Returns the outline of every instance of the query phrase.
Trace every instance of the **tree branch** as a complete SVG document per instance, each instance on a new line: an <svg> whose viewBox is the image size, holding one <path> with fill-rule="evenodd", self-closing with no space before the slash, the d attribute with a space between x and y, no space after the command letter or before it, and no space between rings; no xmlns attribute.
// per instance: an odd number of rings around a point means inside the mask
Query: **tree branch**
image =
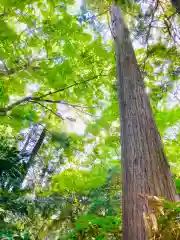
<svg viewBox="0 0 180 240"><path fill-rule="evenodd" d="M36 100L38 100L51 95L55 94L68 89L72 87L77 86L81 84L84 84L97 78L101 76L106 76L108 75L104 75L100 74L101 75L97 75L89 79L87 79L83 81L79 82L75 82L75 83L65 87L57 90L55 91L50 91L46 94L40 95L42 96L36 97L35 101Z"/></svg>
<svg viewBox="0 0 180 240"><path fill-rule="evenodd" d="M17 102L14 103L5 108L0 108L0 116L4 116L8 113L7 112L11 110L15 107L23 103L28 102L33 98L31 97L26 97L22 99L17 101Z"/></svg>
<svg viewBox="0 0 180 240"><path fill-rule="evenodd" d="M23 63L25 64L19 65L18 66L19 60L18 58L15 63L18 65L13 68L8 68L5 64L4 62L3 65L4 63L4 68L0 69L0 77L2 77L8 75L10 76L11 75L18 73L18 72L28 70L28 68L29 68L34 71L39 70L40 68L38 62L43 61L53 61L56 57L60 57L58 56L57 56L53 58L39 58L31 60L27 59L27 62ZM53 68L49 68L46 70L50 70ZM36 66L33 66L34 65Z"/></svg>
<svg viewBox="0 0 180 240"><path fill-rule="evenodd" d="M71 104L67 102L66 102L63 100L55 100L45 99L36 100L39 102L44 102L53 103L57 103L70 106L72 107L81 108L88 108L86 109L91 108L96 108L96 106L86 106L75 104Z"/></svg>
<svg viewBox="0 0 180 240"><path fill-rule="evenodd" d="M39 101L43 101L43 99L42 98L55 94L59 92L61 92L68 89L81 84L84 84L97 78L101 76L107 76L109 75L105 75L99 74L101 75L97 75L89 79L87 79L83 81L79 82L75 82L75 83L70 85L63 88L61 88L55 91L49 91L48 93L41 95L38 97L33 97L29 96L22 99L10 105L5 108L0 108L0 116L6 116L8 111L12 110L13 108L26 102L35 102L39 104L40 105ZM50 109L43 105L41 105L50 111L57 115L56 113L55 113ZM53 102L50 100L46 100L44 101ZM61 103L59 100L57 103ZM71 106L73 106L72 104ZM54 102L55 104L55 101Z"/></svg>
<svg viewBox="0 0 180 240"><path fill-rule="evenodd" d="M154 8L152 12L151 18L148 28L146 37L145 42L145 43L147 46L146 56L143 64L142 70L142 74L145 75L145 71L146 65L149 55L149 39L152 27L153 22L154 20L155 14L158 8L159 4L159 0L157 0L155 4Z"/></svg>
<svg viewBox="0 0 180 240"><path fill-rule="evenodd" d="M49 108L37 101L32 100L30 101L40 105L42 107L46 109L55 115L59 118L61 118L63 121L64 119L61 114L59 114L55 112L51 109Z"/></svg>

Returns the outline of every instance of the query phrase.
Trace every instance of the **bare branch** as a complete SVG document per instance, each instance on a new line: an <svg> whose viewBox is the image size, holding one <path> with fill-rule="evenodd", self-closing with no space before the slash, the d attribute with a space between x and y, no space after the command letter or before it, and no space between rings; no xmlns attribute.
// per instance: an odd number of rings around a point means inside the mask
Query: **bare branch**
<svg viewBox="0 0 180 240"><path fill-rule="evenodd" d="M53 103L57 103L70 106L72 107L83 108L88 108L86 109L91 108L93 109L97 107L98 106L85 106L76 104L72 104L64 101L65 100L55 100L45 99L36 100L39 102L44 102Z"/></svg>
<svg viewBox="0 0 180 240"><path fill-rule="evenodd" d="M24 64L18 65L19 59L16 60L16 64L17 64L16 66L12 68L8 68L3 61L4 68L2 69L0 69L0 76L2 77L8 75L9 75L9 76L17 73L22 71L26 71L26 70L30 69L34 71L36 71L40 69L39 64L40 61L53 61L57 56L53 58L39 58L31 60L27 59L28 60L24 61ZM53 68L49 68L46 70L50 70Z"/></svg>
<svg viewBox="0 0 180 240"><path fill-rule="evenodd" d="M13 108L26 102L35 102L39 104L40 105L39 101L44 101L54 103L60 103L64 104L62 102L58 101L47 100L43 100L44 97L50 96L59 92L61 92L71 88L75 86L77 86L81 84L84 84L95 79L96 79L101 76L109 76L107 75L102 75L100 72L100 75L97 75L89 79L83 80L85 81L75 82L75 83L70 85L63 88L61 88L55 91L51 91L38 97L33 97L29 96L22 99L10 105L5 108L0 108L0 116L4 116L6 115L8 111L12 110ZM56 113L55 113L50 109L43 105L41 105L53 113L57 115ZM72 103L71 106L73 106Z"/></svg>
<svg viewBox="0 0 180 240"><path fill-rule="evenodd" d="M152 25L154 21L155 14L158 8L159 4L159 0L157 0L155 4L155 6L152 13L151 17L151 21L150 21L146 37L145 43L147 46L146 56L143 64L142 70L142 74L145 75L145 71L146 63L148 59L149 55L149 39L152 27Z"/></svg>
<svg viewBox="0 0 180 240"><path fill-rule="evenodd" d="M89 116L94 117L93 115L86 112L81 109L80 109L76 107L74 107L75 110L80 112L84 114Z"/></svg>
<svg viewBox="0 0 180 240"><path fill-rule="evenodd" d="M22 99L17 101L17 102L14 103L5 108L0 108L0 116L4 116L8 113L7 112L11 110L15 107L22 104L22 103L29 102L31 99L31 97L26 97Z"/></svg>
<svg viewBox="0 0 180 240"><path fill-rule="evenodd" d="M77 86L81 84L84 84L97 78L101 76L106 76L108 75L104 75L100 74L101 75L97 75L89 79L84 80L84 81L79 82L75 82L75 83L65 87L57 90L55 91L50 91L46 94L40 96L35 99L36 100L38 100L51 95L55 94L68 89L72 87Z"/></svg>
<svg viewBox="0 0 180 240"><path fill-rule="evenodd" d="M42 107L49 111L55 115L59 118L61 118L63 120L65 119L62 117L63 116L55 112L51 109L49 108L37 101L32 100L30 101L40 105Z"/></svg>

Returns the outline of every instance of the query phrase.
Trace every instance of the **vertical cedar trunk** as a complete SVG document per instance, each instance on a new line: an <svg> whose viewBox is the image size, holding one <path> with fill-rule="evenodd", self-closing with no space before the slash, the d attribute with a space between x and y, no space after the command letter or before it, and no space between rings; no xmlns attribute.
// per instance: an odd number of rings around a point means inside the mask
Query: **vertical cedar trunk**
<svg viewBox="0 0 180 240"><path fill-rule="evenodd" d="M123 21L120 9L114 5L111 5L111 16L112 32L115 44L117 78L119 87L119 95L121 131L121 148L122 156L123 178L123 240L146 240L147 236L144 225L143 216L143 205L142 200L138 198L138 194L146 194L158 196L162 196L171 201L175 201L176 195L176 190L171 175L170 170L163 148L162 142L156 126L148 97L145 91L143 80L138 67L134 51L130 39L127 27Z"/></svg>

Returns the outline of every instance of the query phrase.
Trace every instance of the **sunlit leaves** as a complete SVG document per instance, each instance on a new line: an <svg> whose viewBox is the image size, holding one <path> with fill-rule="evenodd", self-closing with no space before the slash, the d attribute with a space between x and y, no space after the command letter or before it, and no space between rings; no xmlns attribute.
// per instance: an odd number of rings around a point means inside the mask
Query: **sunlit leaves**
<svg viewBox="0 0 180 240"><path fill-rule="evenodd" d="M12 15L8 18L6 22L3 21L4 26L3 33L7 33L9 38L16 36L16 42L13 38L11 45L15 51L9 56L9 49L2 48L2 53L6 58L2 71L2 79L5 89L0 92L7 92L7 97L13 95L22 97L29 93L27 90L30 84L34 83L38 84L38 91L42 94L50 89L58 89L72 84L78 82L90 79L101 74L102 70L102 60L104 67L109 65L108 58L111 54L106 51L100 39L92 42L92 34L78 25L77 18L66 12L66 7L60 7L56 1L45 6L43 2L33 3L28 6L28 1L23 3L26 13L25 15L17 11L13 1L8 3L11 5L11 14L13 11L13 23L12 28L7 27L11 19ZM81 103L88 106L97 103L97 99L92 97L96 94L89 84L79 85L60 93L60 100ZM29 120L34 121L38 119L26 117L25 121ZM51 95L51 98L57 99L57 95ZM95 85L98 89L101 82ZM37 17L36 12L39 12L40 18ZM103 93L101 89L99 96ZM62 10L59 11L59 6ZM84 94L82 96L82 90ZM39 93L33 93L37 95Z"/></svg>
<svg viewBox="0 0 180 240"><path fill-rule="evenodd" d="M107 170L97 165L91 170L80 170L76 169L76 170L71 168L63 171L63 172L58 175L54 175L52 182L52 192L61 192L65 194L69 193L84 193L93 188L96 188L104 183L106 177L107 171Z"/></svg>
<svg viewBox="0 0 180 240"><path fill-rule="evenodd" d="M173 139L168 139L164 142L165 148L166 153L172 169L175 174L177 174L178 177L180 173L180 164L179 166L180 153L179 148L180 150L180 133L177 133L177 136L173 137ZM171 135L172 134L174 133L172 129L172 131Z"/></svg>
<svg viewBox="0 0 180 240"><path fill-rule="evenodd" d="M164 132L167 128L172 126L176 124L179 121L180 117L180 109L178 106L177 108L173 108L171 111L171 108L168 112L168 110L164 111L160 111L155 114L156 121L159 128L162 133L164 133Z"/></svg>
<svg viewBox="0 0 180 240"><path fill-rule="evenodd" d="M119 227L120 223L121 223L119 218L107 216L105 217L98 217L95 215L89 215L91 214L83 216L82 216L78 218L76 223L74 231L71 238L69 239L74 239L73 236L77 238L82 236L85 238L83 239L88 239L90 237L96 237L96 239L103 239L107 237L116 237L116 238L120 237L119 231L120 231Z"/></svg>
<svg viewBox="0 0 180 240"><path fill-rule="evenodd" d="M1 41L3 41L5 43L7 41L11 41L9 40L13 41L16 40L17 36L13 30L14 29L10 29L10 28L7 24L7 23L1 20L0 23L0 27Z"/></svg>

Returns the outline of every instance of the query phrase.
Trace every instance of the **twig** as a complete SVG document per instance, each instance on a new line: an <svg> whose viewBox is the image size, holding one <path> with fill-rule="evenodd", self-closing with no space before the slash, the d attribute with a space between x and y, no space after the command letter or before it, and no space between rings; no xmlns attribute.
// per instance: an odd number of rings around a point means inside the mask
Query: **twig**
<svg viewBox="0 0 180 240"><path fill-rule="evenodd" d="M147 46L146 57L144 61L143 66L142 74L144 75L145 73L146 62L147 62L149 55L149 42L148 44L149 40L150 34L152 27L152 26L154 19L155 13L157 9L159 4L159 0L157 0L152 14L150 24L149 22L149 26L146 37L145 44L147 44Z"/></svg>
<svg viewBox="0 0 180 240"><path fill-rule="evenodd" d="M108 26L111 33L112 38L114 39L115 37L113 33L113 31L111 27L109 15L110 10L110 6L109 8L109 12L108 10L107 15Z"/></svg>
<svg viewBox="0 0 180 240"><path fill-rule="evenodd" d="M85 22L89 21L89 20L94 18L95 19L98 17L103 15L107 13L109 11L107 10L103 12L96 15L94 15L88 18L83 22Z"/></svg>
<svg viewBox="0 0 180 240"><path fill-rule="evenodd" d="M53 103L57 103L70 106L72 107L87 108L96 108L96 106L84 106L75 104L71 104L63 101L64 100L57 100L43 99L39 99L41 100L34 99L37 100L39 102L44 102Z"/></svg>
<svg viewBox="0 0 180 240"><path fill-rule="evenodd" d="M101 76L106 76L108 75L104 75L100 74L101 75L97 75L89 79L83 80L85 81L77 82L75 83L65 87L57 90L55 91L51 91L46 94L44 94L38 97L36 97L36 101L37 100L44 98L44 97L52 95L68 89L72 87L77 86L81 84L85 84L85 83L93 80Z"/></svg>
<svg viewBox="0 0 180 240"><path fill-rule="evenodd" d="M49 108L37 101L32 100L29 102L33 102L40 105L42 107L46 109L55 115L59 118L61 118L63 120L65 119L59 114L55 112L51 109Z"/></svg>
<svg viewBox="0 0 180 240"><path fill-rule="evenodd" d="M4 116L8 113L7 112L11 110L15 107L23 103L27 102L31 100L31 97L26 97L22 99L17 101L17 102L14 103L5 108L0 108L0 116Z"/></svg>
<svg viewBox="0 0 180 240"><path fill-rule="evenodd" d="M74 109L84 114L89 116L94 117L93 115L83 111L84 110L79 109L75 107L74 108Z"/></svg>
<svg viewBox="0 0 180 240"><path fill-rule="evenodd" d="M44 97L52 95L57 93L68 89L72 87L77 86L81 84L84 84L97 78L101 76L108 76L106 75L102 75L100 72L100 75L97 75L89 79L83 80L85 81L77 82L75 83L65 87L52 92L51 91L46 94L44 94L38 97L33 97L29 96L17 101L17 102L14 103L10 105L5 108L0 108L0 116L4 116L8 113L7 112L11 110L15 107L23 103L32 101L36 101L37 104L38 102L39 101L43 99L41 98L45 98ZM51 102L53 101L49 100L47 101L51 101Z"/></svg>

